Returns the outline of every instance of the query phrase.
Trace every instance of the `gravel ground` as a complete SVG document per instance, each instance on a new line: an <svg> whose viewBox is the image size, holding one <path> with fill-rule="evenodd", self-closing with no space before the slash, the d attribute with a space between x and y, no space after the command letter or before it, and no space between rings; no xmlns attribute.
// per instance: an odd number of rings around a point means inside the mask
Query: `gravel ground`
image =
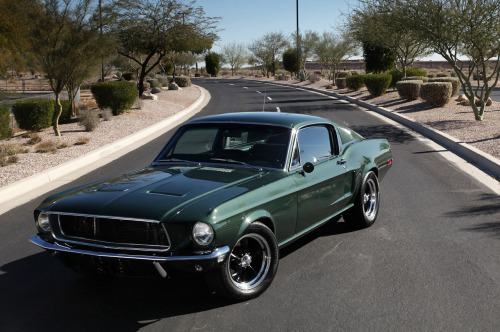
<svg viewBox="0 0 500 332"><path fill-rule="evenodd" d="M184 109L195 102L199 97L201 93L198 87L194 86L179 90L165 90L158 94L158 101L143 100L134 106L130 111L118 116L114 116L108 122L101 119L98 128L92 132L85 132L83 127L76 123L60 125L61 137L56 137L51 127L37 134L44 141L52 141L58 144L66 143L70 147L58 149L56 153L35 153L35 145L26 145L30 138L24 138L20 135L9 140L0 141L0 146L14 145L23 149L28 149L29 153L19 153L19 162L0 168L0 187L5 186L19 180L78 157L84 154L127 136L156 123ZM87 138L89 142L83 145L72 145L81 138Z"/></svg>
<svg viewBox="0 0 500 332"><path fill-rule="evenodd" d="M5 167L0 167L0 187L4 186L80 156L88 152L110 143L151 125L182 110L194 102L200 95L199 89L195 86L178 91L164 91L160 93L158 101L142 101L141 109L135 108L122 115L114 117L109 121L101 121L99 126L93 133L86 132L76 123L61 125L62 137L56 137L50 128L38 134L44 141L51 140L58 143L65 143L71 146L57 151L57 153L34 153L34 146L26 146L28 138L16 137L7 141L1 141L0 146L14 144L30 151L25 154L19 154L19 162ZM500 103L494 101L492 106L487 107L483 121L475 121L471 108L459 105L453 101L441 108L430 108L421 101L406 101L399 98L397 91L389 90L385 95L375 98L371 98L365 88L356 92L345 90L334 89L333 92L345 94L387 108L435 128L459 139L500 159ZM290 81L286 82L295 86L307 86L323 90L328 83L325 79L315 83ZM89 143L84 145L72 146L81 136L89 139Z"/></svg>

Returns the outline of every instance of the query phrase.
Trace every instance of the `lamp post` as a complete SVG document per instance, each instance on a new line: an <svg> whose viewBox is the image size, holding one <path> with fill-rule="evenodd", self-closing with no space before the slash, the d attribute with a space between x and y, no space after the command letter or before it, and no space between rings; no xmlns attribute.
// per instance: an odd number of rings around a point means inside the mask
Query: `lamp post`
<svg viewBox="0 0 500 332"><path fill-rule="evenodd" d="M296 35L297 39L296 43L297 51L297 76L299 75L300 67L300 44L299 25L299 0L296 0L296 16L297 28Z"/></svg>

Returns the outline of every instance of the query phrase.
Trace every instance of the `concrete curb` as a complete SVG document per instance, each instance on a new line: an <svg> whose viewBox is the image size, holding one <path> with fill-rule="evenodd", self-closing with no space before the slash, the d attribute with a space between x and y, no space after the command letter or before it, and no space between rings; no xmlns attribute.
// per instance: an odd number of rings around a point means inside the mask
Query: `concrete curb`
<svg viewBox="0 0 500 332"><path fill-rule="evenodd" d="M403 115L397 113L389 109L373 105L355 98L328 91L312 88L300 86L300 87L282 83L270 82L266 82L272 84L279 85L317 92L350 102L377 113L419 133L442 146L478 168L484 172L500 181L500 160L472 146L453 137L424 124L418 122ZM256 82L263 82L256 80L250 80Z"/></svg>
<svg viewBox="0 0 500 332"><path fill-rule="evenodd" d="M89 172L115 160L129 152L145 144L185 121L198 112L207 104L210 99L210 95L206 89L196 86L201 92L200 97L191 105L185 109L153 125L121 139L90 152L73 160L69 161L8 185L0 189L0 215L14 207L27 202L41 194L74 180ZM44 192L39 192L42 187Z"/></svg>

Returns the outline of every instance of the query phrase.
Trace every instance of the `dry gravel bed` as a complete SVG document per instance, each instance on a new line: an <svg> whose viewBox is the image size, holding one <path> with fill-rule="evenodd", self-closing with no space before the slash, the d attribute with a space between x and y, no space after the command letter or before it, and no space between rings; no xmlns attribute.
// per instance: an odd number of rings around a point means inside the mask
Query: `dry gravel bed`
<svg viewBox="0 0 500 332"><path fill-rule="evenodd" d="M491 106L486 107L483 121L475 121L471 106L463 106L454 101L458 96L454 96L448 104L440 108L429 107L422 100L409 101L401 99L398 94L397 90L388 90L384 95L374 98L370 96L368 91L364 88L359 91L354 91L346 89L327 90L359 99L374 105L383 107L430 126L473 146L499 159L500 159L500 102L493 102ZM294 86L304 86L324 90L329 83L327 80L321 80L312 84L308 81L300 82L294 81L277 81L277 82L290 84ZM274 80L263 78L256 78L259 80Z"/></svg>
<svg viewBox="0 0 500 332"><path fill-rule="evenodd" d="M18 154L19 162L0 168L0 187L7 185L83 155L91 151L118 140L156 123L184 109L195 102L199 97L201 93L198 87L194 86L179 90L165 90L158 94L158 101L143 100L137 104L129 111L108 121L101 120L96 130L92 132L85 132L83 127L76 123L60 125L61 137L55 136L51 127L37 134L45 141L53 141L58 144L65 143L71 146L59 150L55 153L35 153L35 146L25 145L30 139L18 136L8 140L0 141L0 145L16 145L31 152ZM82 145L72 145L80 138L89 138L89 143Z"/></svg>

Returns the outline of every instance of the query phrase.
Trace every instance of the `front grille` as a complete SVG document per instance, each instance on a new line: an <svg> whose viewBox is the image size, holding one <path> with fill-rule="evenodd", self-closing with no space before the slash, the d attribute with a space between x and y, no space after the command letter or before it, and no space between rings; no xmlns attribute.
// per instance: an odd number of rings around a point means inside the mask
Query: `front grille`
<svg viewBox="0 0 500 332"><path fill-rule="evenodd" d="M132 246L161 247L166 248L170 245L168 236L162 224L153 221L139 220L120 219L112 217L73 215L65 214L51 214L51 222L55 235L63 239L75 240L88 242L96 244L107 244L118 245L127 247Z"/></svg>

